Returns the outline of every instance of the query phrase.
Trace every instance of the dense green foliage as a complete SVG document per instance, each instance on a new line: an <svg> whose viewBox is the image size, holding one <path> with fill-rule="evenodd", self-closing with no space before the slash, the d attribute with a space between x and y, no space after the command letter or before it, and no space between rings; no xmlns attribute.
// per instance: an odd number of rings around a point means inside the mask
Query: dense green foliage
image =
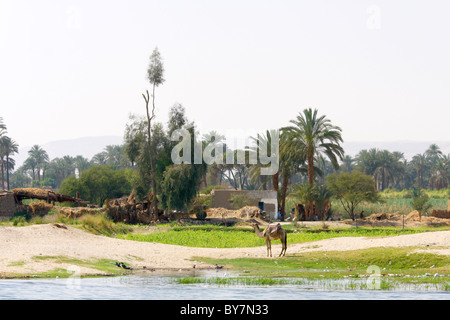
<svg viewBox="0 0 450 320"><path fill-rule="evenodd" d="M74 197L78 191L81 198L95 204L102 205L107 198L118 198L130 194L132 187L130 181L132 173L129 171L124 169L120 170L115 170L111 167L98 165L99 166L94 166L81 173L81 174L78 180L75 176L71 176L62 182L60 192Z"/></svg>
<svg viewBox="0 0 450 320"><path fill-rule="evenodd" d="M190 202L195 197L201 181L201 179L205 172L206 166L191 164L182 164L178 165L173 165L167 168L163 175L163 179L161 183L161 200L164 208L182 210L188 207Z"/></svg>
<svg viewBox="0 0 450 320"><path fill-rule="evenodd" d="M378 190L384 190L388 188L405 189L411 189L412 187L434 189L441 190L439 189L448 188L450 181L450 160L449 155L444 155L440 149L436 144L431 144L427 150L422 154L416 154L409 162L405 159L403 153L398 151L392 152L385 150L379 150L375 148L367 150L361 150L354 159L347 159L347 165L349 169L356 168L361 171L374 177L376 181Z"/></svg>

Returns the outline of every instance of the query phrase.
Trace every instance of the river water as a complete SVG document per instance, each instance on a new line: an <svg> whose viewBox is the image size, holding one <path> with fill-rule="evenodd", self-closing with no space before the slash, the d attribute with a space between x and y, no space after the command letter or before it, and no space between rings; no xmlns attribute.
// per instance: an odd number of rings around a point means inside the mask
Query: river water
<svg viewBox="0 0 450 320"><path fill-rule="evenodd" d="M0 280L0 299L7 300L143 300L338 300L355 299L362 300L366 299L375 300L450 300L450 291L426 290L349 290L329 289L309 283L298 285L284 285L256 286L230 285L222 286L210 284L179 284L175 281L177 277L193 276L192 273L157 272L144 274L134 274L125 276L111 277L55 279L8 279ZM230 275L223 271L212 271L206 272L198 271L194 276L207 277L226 277Z"/></svg>

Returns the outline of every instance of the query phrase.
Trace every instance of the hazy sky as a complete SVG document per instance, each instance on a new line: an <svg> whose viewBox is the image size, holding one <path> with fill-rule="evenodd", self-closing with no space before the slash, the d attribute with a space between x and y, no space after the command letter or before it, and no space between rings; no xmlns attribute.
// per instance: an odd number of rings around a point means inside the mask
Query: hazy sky
<svg viewBox="0 0 450 320"><path fill-rule="evenodd" d="M450 139L450 4L449 0L417 1L319 1L208 0L120 1L41 1L0 0L0 114L7 126L9 135L23 146L79 137L109 135L122 136L130 113L144 114L145 107L142 93L150 87L145 77L151 51L157 46L164 58L166 82L156 90L157 120L166 124L169 107L178 102L186 108L188 119L195 121L202 134L212 129L225 133L236 132L243 134L284 126L306 107L316 108L342 129L345 141L393 141L400 140L441 141Z"/></svg>

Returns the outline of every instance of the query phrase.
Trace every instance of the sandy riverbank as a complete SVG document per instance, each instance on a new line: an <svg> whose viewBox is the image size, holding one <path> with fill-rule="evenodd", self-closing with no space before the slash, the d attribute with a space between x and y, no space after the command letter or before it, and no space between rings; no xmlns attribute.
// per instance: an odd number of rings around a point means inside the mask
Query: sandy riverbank
<svg viewBox="0 0 450 320"><path fill-rule="evenodd" d="M266 257L266 247L221 249L207 248L196 248L116 239L103 236L97 236L69 226L49 224L20 227L0 227L0 277L15 274L34 274L48 271L58 268L70 268L69 264L58 263L51 259L35 259L35 257L62 256L83 260L96 259L104 259L123 262L135 269L173 269L198 268L213 268L214 266L195 261L195 257L227 258L252 257ZM337 238L299 244L288 244L287 255L310 251L335 251L354 250L373 247L403 247L410 246L419 247L426 251L450 256L450 231L438 231L381 238ZM86 268L81 268L82 275L99 274L98 270ZM273 252L277 254L281 247L278 240L272 246Z"/></svg>

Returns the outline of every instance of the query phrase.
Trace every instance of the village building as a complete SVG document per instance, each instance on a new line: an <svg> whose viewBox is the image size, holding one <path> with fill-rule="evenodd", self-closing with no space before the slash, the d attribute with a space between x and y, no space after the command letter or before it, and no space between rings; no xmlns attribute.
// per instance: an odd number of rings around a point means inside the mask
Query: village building
<svg viewBox="0 0 450 320"><path fill-rule="evenodd" d="M212 199L210 207L213 208L223 208L231 210L235 209L234 205L232 200L234 196L239 195L245 196L250 203L247 205L256 206L261 210L264 211L269 215L271 219L276 220L277 218L278 207L277 196L277 192L272 190L226 190L218 189L212 191Z"/></svg>
<svg viewBox="0 0 450 320"><path fill-rule="evenodd" d="M12 218L16 212L17 211L16 200L14 193L6 191L0 191L0 220L7 220Z"/></svg>

